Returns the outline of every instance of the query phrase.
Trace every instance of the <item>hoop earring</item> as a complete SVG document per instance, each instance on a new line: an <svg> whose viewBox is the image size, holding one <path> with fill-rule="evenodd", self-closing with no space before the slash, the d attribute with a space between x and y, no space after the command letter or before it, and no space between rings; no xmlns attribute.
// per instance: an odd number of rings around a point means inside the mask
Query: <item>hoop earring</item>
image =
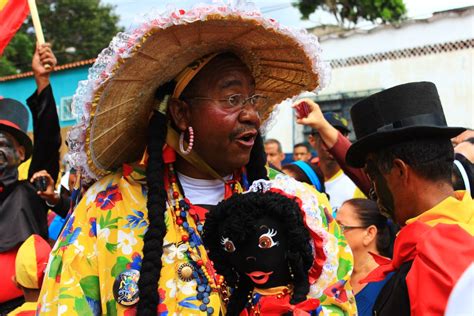
<svg viewBox="0 0 474 316"><path fill-rule="evenodd" d="M194 132L192 127L190 125L188 128L189 136L188 148L184 149L184 137L185 131L181 132L179 139L179 148L180 152L184 155L188 155L191 151L193 147L194 141Z"/></svg>

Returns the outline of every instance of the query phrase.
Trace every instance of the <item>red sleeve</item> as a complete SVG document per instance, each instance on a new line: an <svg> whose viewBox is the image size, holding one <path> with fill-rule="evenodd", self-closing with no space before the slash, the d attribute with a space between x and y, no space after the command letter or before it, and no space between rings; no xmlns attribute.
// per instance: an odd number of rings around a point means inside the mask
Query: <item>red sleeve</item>
<svg viewBox="0 0 474 316"><path fill-rule="evenodd" d="M367 176L362 169L358 168L354 168L347 165L345 160L346 154L348 150L351 145L350 141L340 133L338 133L338 137L335 145L328 150L336 160L344 172L359 188L366 196L369 196L369 191L371 186L370 181Z"/></svg>
<svg viewBox="0 0 474 316"><path fill-rule="evenodd" d="M459 226L455 224L438 224L428 232L421 242L417 246L418 255L415 258L412 266L406 278L410 302L412 316L429 315L443 315L446 307L449 296L455 284L462 274L469 266L474 259L474 237Z"/></svg>

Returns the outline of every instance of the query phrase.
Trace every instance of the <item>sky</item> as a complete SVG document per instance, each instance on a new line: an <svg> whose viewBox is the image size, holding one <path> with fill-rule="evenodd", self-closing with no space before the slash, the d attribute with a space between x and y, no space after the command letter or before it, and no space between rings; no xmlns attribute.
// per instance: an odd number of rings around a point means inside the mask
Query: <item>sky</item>
<svg viewBox="0 0 474 316"><path fill-rule="evenodd" d="M290 4L295 0L253 0L257 5L265 16L278 20L281 24L294 27L301 27L308 28L323 24L330 24L334 21L329 13L318 11L310 16L310 19L302 22L300 12ZM102 0L103 3L108 3L116 6L115 12L120 16L120 24L127 29L137 23L142 15L153 10L164 10L168 3L172 3L175 8L191 8L195 3L204 2L210 2L210 0L171 0L167 1L159 0ZM433 12L472 5L472 0L404 0L407 10L408 17L413 18L420 18L429 17ZM364 26L363 22L360 27Z"/></svg>

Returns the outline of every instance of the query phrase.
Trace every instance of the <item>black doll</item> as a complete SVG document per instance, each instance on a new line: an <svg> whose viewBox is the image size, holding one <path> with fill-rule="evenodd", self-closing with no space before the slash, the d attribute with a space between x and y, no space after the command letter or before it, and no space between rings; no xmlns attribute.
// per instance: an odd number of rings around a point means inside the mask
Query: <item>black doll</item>
<svg viewBox="0 0 474 316"><path fill-rule="evenodd" d="M298 199L276 191L250 192L243 194L237 194L219 204L208 214L204 228L203 240L209 251L209 255L218 273L224 276L227 284L233 291L227 306L227 315L281 315L300 310L308 314L318 314L319 299L307 299L309 284L308 272L313 265L314 259L310 235L303 222L302 213Z"/></svg>

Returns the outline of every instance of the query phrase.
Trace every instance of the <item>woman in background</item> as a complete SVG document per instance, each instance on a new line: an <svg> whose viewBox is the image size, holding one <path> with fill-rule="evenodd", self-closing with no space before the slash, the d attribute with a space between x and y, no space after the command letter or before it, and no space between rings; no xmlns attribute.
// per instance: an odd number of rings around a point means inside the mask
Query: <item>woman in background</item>
<svg viewBox="0 0 474 316"><path fill-rule="evenodd" d="M393 274L388 274L386 278L380 282L360 283L371 271L379 266L371 254L371 253L385 257L391 258L393 253L393 244L395 236L397 230L392 222L379 212L376 202L371 200L358 198L347 200L338 211L336 219L353 253L354 259L354 267L351 279L351 283L355 296L359 316L372 315L372 309L375 302L380 291Z"/></svg>
<svg viewBox="0 0 474 316"><path fill-rule="evenodd" d="M302 182L307 183L314 186L320 193L325 193L324 178L322 172L318 168L311 164L307 162L301 161L295 161L295 162L288 164L282 166L282 171L289 176L290 176L298 181Z"/></svg>

